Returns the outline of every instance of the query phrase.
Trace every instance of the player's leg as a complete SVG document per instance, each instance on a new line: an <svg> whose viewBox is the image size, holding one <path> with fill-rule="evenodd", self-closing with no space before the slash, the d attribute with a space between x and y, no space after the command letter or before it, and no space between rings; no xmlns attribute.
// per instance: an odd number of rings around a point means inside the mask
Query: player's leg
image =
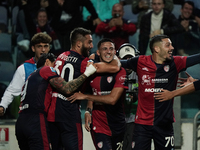
<svg viewBox="0 0 200 150"><path fill-rule="evenodd" d="M15 125L15 133L18 143L20 150L29 150L28 139L25 135L24 132L26 133L26 128L27 128L26 124L26 120L20 115L17 120L16 124Z"/></svg>
<svg viewBox="0 0 200 150"><path fill-rule="evenodd" d="M83 148L83 136L82 127L81 123L77 123L75 124L71 122L72 123L65 122L63 122L59 124L61 136L63 147L67 150L82 150Z"/></svg>
<svg viewBox="0 0 200 150"><path fill-rule="evenodd" d="M133 133L132 149L133 150L151 150L151 139L153 138L152 136L152 132L153 126L144 125L136 124L135 125Z"/></svg>
<svg viewBox="0 0 200 150"><path fill-rule="evenodd" d="M155 150L173 150L174 146L174 138L173 125L171 124L165 124L167 125L159 126L153 126L155 127L154 132L155 133L153 138L154 140Z"/></svg>
<svg viewBox="0 0 200 150"><path fill-rule="evenodd" d="M52 148L52 150L63 150L61 138L61 136L58 125L57 124L59 123L55 122L48 122L49 127L50 131L50 141Z"/></svg>
<svg viewBox="0 0 200 150"><path fill-rule="evenodd" d="M124 137L124 131L123 133L115 135L112 135L111 139L112 145L112 150L122 150Z"/></svg>
<svg viewBox="0 0 200 150"><path fill-rule="evenodd" d="M121 149L126 150L131 150L132 144L133 131L134 127L134 122L130 122L132 123L126 123L126 129L123 142L123 148Z"/></svg>
<svg viewBox="0 0 200 150"><path fill-rule="evenodd" d="M112 150L112 148L111 137L107 135L100 133L96 133L93 131L91 131L92 137L93 142L96 148L96 150Z"/></svg>
<svg viewBox="0 0 200 150"><path fill-rule="evenodd" d="M37 114L31 115L31 120L34 120L29 124L29 128L28 132L30 133L28 139L29 139L28 141L30 149L30 150L34 150L38 149L43 150L50 150L50 142L49 129L46 117L43 113L41 113Z"/></svg>

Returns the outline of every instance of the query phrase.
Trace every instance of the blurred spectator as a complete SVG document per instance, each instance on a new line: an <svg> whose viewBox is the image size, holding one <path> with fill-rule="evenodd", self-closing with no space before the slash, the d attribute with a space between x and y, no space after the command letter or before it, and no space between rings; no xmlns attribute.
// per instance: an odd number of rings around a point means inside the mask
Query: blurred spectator
<svg viewBox="0 0 200 150"><path fill-rule="evenodd" d="M112 39L115 44L116 49L118 49L121 45L125 43L129 43L129 36L134 34L136 32L136 28L135 24L134 24L123 18L124 12L123 7L121 4L117 3L118 4L113 5L112 12L112 17L111 19L107 19L99 24L96 28L95 33L99 35L103 35L103 37Z"/></svg>
<svg viewBox="0 0 200 150"><path fill-rule="evenodd" d="M95 8L99 18L94 20L94 22L91 18L91 15L88 10L84 7L83 6L83 10L82 14L83 12L84 27L91 30L93 32L94 32L97 25L102 21L108 18L111 18L112 16L112 14L110 13L114 4L119 3L119 0L111 0L113 1L105 0L91 0L91 1L93 4L94 8Z"/></svg>
<svg viewBox="0 0 200 150"><path fill-rule="evenodd" d="M90 0L57 0L57 2L55 3L50 4L50 6L53 10L54 8L54 19L56 20L52 26L58 34L61 43L61 47L64 48L65 51L70 49L70 42L69 38L70 36L70 32L75 28L81 26L83 26L82 11L81 7L85 6L90 13L92 14L91 19L93 20L98 19L98 15L93 5Z"/></svg>
<svg viewBox="0 0 200 150"><path fill-rule="evenodd" d="M193 13L194 15L199 17L200 19L200 0L189 0L187 1L192 1L193 2L195 7L194 8Z"/></svg>
<svg viewBox="0 0 200 150"><path fill-rule="evenodd" d="M48 22L48 16L46 10L44 8L40 8L37 13L36 19L34 21L32 18L27 5L24 1L24 5L22 7L23 10L25 15L25 20L29 35L32 37L35 33L43 32L48 34L50 35L52 39L52 44L51 42L52 47L50 51L51 52L55 54L55 55L59 55L62 51L62 49L60 43L54 30L52 29L51 24L52 23L54 22L54 18L52 18L51 22ZM29 48L30 47L27 47L27 51ZM30 40L29 38L28 40Z"/></svg>
<svg viewBox="0 0 200 150"><path fill-rule="evenodd" d="M141 55L145 55L146 54L148 55L148 53L146 53L148 45L149 41L150 38L156 35L163 34L170 36L171 40L175 38L176 34L184 31L183 27L181 25L174 15L170 12L164 9L164 0L152 0L152 11L144 15L143 16L141 20L139 38L139 50Z"/></svg>
<svg viewBox="0 0 200 150"><path fill-rule="evenodd" d="M22 51L25 56L19 59L27 59L33 56L34 54L31 52L33 51L29 51L30 47L30 39L34 34L38 32L43 32L46 30L45 25L45 24L49 26L47 17L52 15L47 15L47 9L49 13L50 12L49 5L49 1L47 0L19 0L14 4L17 5L18 5L20 9L19 10L17 20L17 24L16 31L18 36L17 39L17 44L20 50L22 50ZM41 9L39 8L43 8L46 9L42 12L38 11ZM40 31L38 29L38 28L44 28ZM50 36L53 38L54 40L54 36ZM48 33L49 33L49 31L45 31ZM51 30L53 29L48 29Z"/></svg>
<svg viewBox="0 0 200 150"><path fill-rule="evenodd" d="M151 4L152 0L133 0L132 3L132 11L134 14L138 14L137 25L138 29L140 26L140 24L142 16L147 13L151 11L152 10L152 6ZM165 6L164 8L169 11L171 12L173 9L173 0L164 0Z"/></svg>
<svg viewBox="0 0 200 150"><path fill-rule="evenodd" d="M179 34L178 37L178 41L184 41L183 43L181 42L177 42L178 54L181 55L186 55L190 54L199 53L199 49L200 45L199 40L200 42L200 18L194 12L194 3L191 1L185 1L182 5L181 10L181 14L178 19L185 30L185 32Z"/></svg>

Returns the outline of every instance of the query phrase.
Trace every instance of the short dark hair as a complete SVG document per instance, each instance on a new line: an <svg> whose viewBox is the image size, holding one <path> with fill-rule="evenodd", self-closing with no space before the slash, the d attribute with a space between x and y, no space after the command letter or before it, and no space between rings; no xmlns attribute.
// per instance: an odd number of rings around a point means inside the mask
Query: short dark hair
<svg viewBox="0 0 200 150"><path fill-rule="evenodd" d="M46 53L48 54L44 53L40 56L40 57L37 63L37 68L39 68L43 66L44 66L44 65L46 61L46 59L48 59L52 62L54 62L56 60L56 56L52 53Z"/></svg>
<svg viewBox="0 0 200 150"><path fill-rule="evenodd" d="M32 37L31 42L31 46L33 46L40 43L49 43L50 44L52 40L52 39L48 34L40 32L41 33L37 33Z"/></svg>
<svg viewBox="0 0 200 150"><path fill-rule="evenodd" d="M153 37L150 39L150 45L149 43L152 54L153 52L154 48L153 50L154 43L161 42L162 42L162 39L169 38L167 35L157 35Z"/></svg>
<svg viewBox="0 0 200 150"><path fill-rule="evenodd" d="M106 42L110 42L114 44L114 43L111 39L107 38L104 38L102 39L98 42L97 47L99 49L102 43Z"/></svg>
<svg viewBox="0 0 200 150"><path fill-rule="evenodd" d="M182 9L186 3L192 6L194 10L194 2L190 1L184 1L181 6Z"/></svg>
<svg viewBox="0 0 200 150"><path fill-rule="evenodd" d="M45 8L40 8L37 12L37 16L36 16L37 18L40 12L45 12L47 16L48 18L48 16L47 12Z"/></svg>
<svg viewBox="0 0 200 150"><path fill-rule="evenodd" d="M75 45L75 43L79 40L83 42L85 38L86 35L91 34L92 34L91 31L81 27L77 27L79 28L75 28L70 34L70 39L71 45Z"/></svg>

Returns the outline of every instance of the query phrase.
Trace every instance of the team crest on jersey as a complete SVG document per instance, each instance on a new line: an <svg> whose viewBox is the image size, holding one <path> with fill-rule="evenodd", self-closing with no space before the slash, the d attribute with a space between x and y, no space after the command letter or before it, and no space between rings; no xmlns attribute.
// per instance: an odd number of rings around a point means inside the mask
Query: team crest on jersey
<svg viewBox="0 0 200 150"><path fill-rule="evenodd" d="M100 142L96 145L100 148L104 147L103 146L103 142L102 141Z"/></svg>
<svg viewBox="0 0 200 150"><path fill-rule="evenodd" d="M107 77L108 84L109 83L111 83L113 79L113 77L111 76L109 77Z"/></svg>
<svg viewBox="0 0 200 150"><path fill-rule="evenodd" d="M149 75L143 75L142 78L142 85L146 84L147 85L151 85L151 79Z"/></svg>
<svg viewBox="0 0 200 150"><path fill-rule="evenodd" d="M168 65L164 66L165 73L166 72L168 72L170 67L168 66L170 65Z"/></svg>
<svg viewBox="0 0 200 150"><path fill-rule="evenodd" d="M135 146L135 141L133 141L132 144L132 150Z"/></svg>

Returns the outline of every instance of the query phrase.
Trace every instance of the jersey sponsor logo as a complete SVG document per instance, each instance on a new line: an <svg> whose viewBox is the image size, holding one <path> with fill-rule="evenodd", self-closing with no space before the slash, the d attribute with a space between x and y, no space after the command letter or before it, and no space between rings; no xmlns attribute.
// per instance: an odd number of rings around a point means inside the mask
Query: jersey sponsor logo
<svg viewBox="0 0 200 150"><path fill-rule="evenodd" d="M168 79L166 78L163 78L159 79L152 79L152 83L168 83Z"/></svg>
<svg viewBox="0 0 200 150"><path fill-rule="evenodd" d="M107 95L111 93L111 91L102 91L97 93L99 94L97 95Z"/></svg>
<svg viewBox="0 0 200 150"><path fill-rule="evenodd" d="M147 85L151 85L151 83L168 83L168 79L166 78L150 79L152 78L148 75L143 75L142 78L142 85L146 84Z"/></svg>
<svg viewBox="0 0 200 150"><path fill-rule="evenodd" d="M92 88L93 94L94 95L107 95L111 93L111 91L99 91L95 88Z"/></svg>
<svg viewBox="0 0 200 150"><path fill-rule="evenodd" d="M161 89L164 89L162 88L145 88L145 92L152 92L150 93L155 92L161 92Z"/></svg>
<svg viewBox="0 0 200 150"><path fill-rule="evenodd" d="M52 67L50 67L51 71L55 73L56 73L55 69Z"/></svg>
<svg viewBox="0 0 200 150"><path fill-rule="evenodd" d="M168 65L164 66L165 73L166 72L168 72L170 68L169 65Z"/></svg>
<svg viewBox="0 0 200 150"><path fill-rule="evenodd" d="M103 146L103 142L102 141L100 142L96 145L100 148L104 147Z"/></svg>
<svg viewBox="0 0 200 150"><path fill-rule="evenodd" d="M19 107L20 110L23 110L29 108L29 104L24 104L24 105Z"/></svg>
<svg viewBox="0 0 200 150"><path fill-rule="evenodd" d="M126 79L126 75L122 75L121 77L120 75L119 81L123 81L123 83Z"/></svg>
<svg viewBox="0 0 200 150"><path fill-rule="evenodd" d="M52 97L57 97L65 101L69 100L66 98L66 97L59 93L54 93L53 92Z"/></svg>
<svg viewBox="0 0 200 150"><path fill-rule="evenodd" d="M150 79L149 75L143 75L142 78L142 85L146 84L147 85L151 85L151 77Z"/></svg>
<svg viewBox="0 0 200 150"><path fill-rule="evenodd" d="M110 83L112 82L113 78L112 76L108 77L107 78L107 82Z"/></svg>
<svg viewBox="0 0 200 150"><path fill-rule="evenodd" d="M143 67L145 68L142 68L142 70L149 71L147 67Z"/></svg>

